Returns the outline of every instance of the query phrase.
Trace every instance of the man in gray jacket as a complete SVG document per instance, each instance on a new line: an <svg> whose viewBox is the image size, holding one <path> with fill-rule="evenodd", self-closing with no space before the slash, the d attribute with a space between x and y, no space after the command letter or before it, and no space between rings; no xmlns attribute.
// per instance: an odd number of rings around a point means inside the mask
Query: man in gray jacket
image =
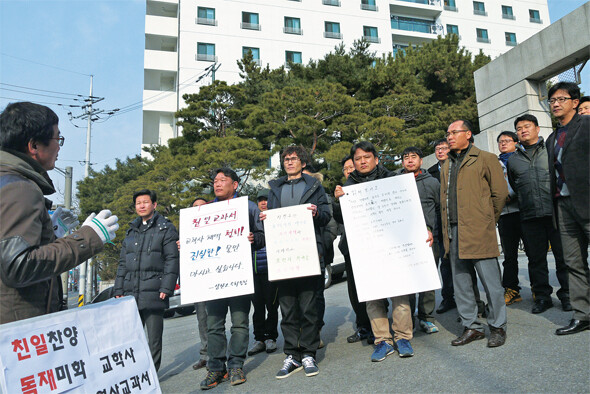
<svg viewBox="0 0 590 394"><path fill-rule="evenodd" d="M536 117L532 115L526 114L517 118L514 123L519 139L522 146L517 146L516 151L507 161L507 171L510 184L518 196L519 205L525 251L529 261L529 274L531 286L535 301L531 313L541 313L553 306L551 299L552 288L549 283L547 256L550 243L555 258L557 275L561 288L557 292L557 296L561 301L563 309L567 311L571 310L567 272L567 268L564 261L559 232L553 226L553 204L550 189L550 178L546 148L542 137L539 136L540 129Z"/></svg>

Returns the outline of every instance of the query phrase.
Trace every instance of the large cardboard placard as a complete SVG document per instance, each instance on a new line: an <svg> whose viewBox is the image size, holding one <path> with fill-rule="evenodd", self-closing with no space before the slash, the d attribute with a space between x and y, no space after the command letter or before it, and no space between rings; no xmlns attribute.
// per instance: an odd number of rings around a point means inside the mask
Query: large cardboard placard
<svg viewBox="0 0 590 394"><path fill-rule="evenodd" d="M272 281L317 275L321 274L313 221L312 211L308 209L311 205L307 204L264 211L266 215L265 224L265 233L269 280Z"/></svg>
<svg viewBox="0 0 590 394"><path fill-rule="evenodd" d="M117 392L144 393L161 392L158 379L149 350L134 297L123 297L64 311L7 324L0 325L0 393L59 393L71 390L76 393L104 393Z"/></svg>
<svg viewBox="0 0 590 394"><path fill-rule="evenodd" d="M182 304L205 301L250 294L254 293L251 246L247 238L250 231L249 225L248 202L247 196L180 210L179 236L180 244L180 270L181 300Z"/></svg>
<svg viewBox="0 0 590 394"><path fill-rule="evenodd" d="M359 301L374 300L437 289L441 287L437 269L431 249L426 242L427 230L413 173L388 178L345 187L343 189L346 194L340 198L346 233Z"/></svg>

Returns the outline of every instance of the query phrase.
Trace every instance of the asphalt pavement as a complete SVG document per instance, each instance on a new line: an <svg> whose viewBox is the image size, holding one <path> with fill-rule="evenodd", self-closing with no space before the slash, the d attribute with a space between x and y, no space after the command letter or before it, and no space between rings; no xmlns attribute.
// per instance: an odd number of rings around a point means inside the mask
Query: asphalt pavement
<svg viewBox="0 0 590 394"><path fill-rule="evenodd" d="M275 378L285 356L282 352L283 338L279 335L277 352L270 354L263 353L247 358L244 368L248 382L238 386L231 386L226 381L209 392L292 392L372 392L521 392L588 393L590 386L590 331L566 336L555 336L555 329L567 324L571 318L571 312L563 312L555 293L559 285L555 276L554 261L550 256L550 281L554 288L553 301L555 306L542 314L534 315L530 312L533 304L526 266L526 256L519 255L522 301L508 307L507 343L499 348L486 348L487 340L482 340L460 347L452 347L449 342L462 333L456 309L441 315L435 315L440 332L428 335L417 329L411 342L415 352L414 357L401 359L396 353L378 364L369 360L374 347L361 342L350 344L346 342L346 337L353 333L354 314L349 304L346 280L335 283L325 292L326 304L325 326L321 334L326 346L316 354L321 373L313 377L306 377L303 371L281 380ZM162 364L158 374L163 393L187 393L200 392L199 383L205 378L206 370L193 371L192 366L198 359L200 345L195 314L184 317L177 316L165 320ZM440 301L440 292L437 290L437 306ZM254 342L251 330L250 345ZM483 298L486 291L480 288Z"/></svg>

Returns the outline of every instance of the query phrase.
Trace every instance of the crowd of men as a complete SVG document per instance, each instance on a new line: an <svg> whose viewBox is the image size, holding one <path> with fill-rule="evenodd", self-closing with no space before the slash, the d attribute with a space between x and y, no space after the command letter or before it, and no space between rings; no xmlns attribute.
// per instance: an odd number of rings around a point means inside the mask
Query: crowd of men
<svg viewBox="0 0 590 394"><path fill-rule="evenodd" d="M545 142L535 115L525 114L514 119L514 131L502 131L497 137L499 157L474 146L474 127L464 119L450 123L445 138L434 143L437 164L423 170L423 152L414 146L403 149L400 170L391 172L381 164L376 148L368 141L357 142L342 161L344 184L336 187L330 201L317 175L310 171L311 157L302 146L287 146L280 156L285 175L269 182L269 188L258 193L256 203L248 201L249 230L254 276L254 294L213 300L195 304L202 350L194 369L207 368L208 372L200 387L208 390L229 379L231 386L246 382L243 366L248 355L277 351L279 313L286 357L275 378L284 379L302 369L308 377L320 373L315 354L322 345L321 336L325 308L323 272L330 259L332 242L329 229L338 226L341 237L339 247L345 259L350 302L356 316L356 331L346 339L350 343L366 340L375 345L370 360L376 363L397 352L401 358L415 355L411 344L415 324L429 335L439 331L434 317L435 291L362 302L358 300L340 201L346 198L344 187L403 174L414 174L427 231L423 239L431 248L442 279L442 300L436 312L440 314L456 308L463 331L450 344L457 347L485 338L485 317L489 332L487 347L503 346L507 338L507 306L522 300L518 278L518 252L521 240L527 257L533 300L532 313L542 313L553 306L547 259L548 249L554 254L560 287L556 294L564 311L574 311L569 324L556 330L557 335L573 334L590 329L590 279L588 266L590 159L590 103L573 83L558 83L550 89L548 103L559 124ZM0 114L0 214L2 221L0 228L0 324L58 311L62 297L60 275L102 250L103 244L114 239L118 218L106 210L91 215L77 231L72 213L64 209L48 214L51 203L44 196L56 192L46 172L53 168L64 139L59 133L57 116L48 107L30 103L12 103ZM179 276L179 245L176 227L157 211L157 194L145 188L132 195L138 218L132 222L124 240L114 288L114 297L135 296L156 370L161 364L163 314ZM322 275L269 282L264 227L267 210L307 204L312 220ZM211 173L215 199L196 198L192 206L238 198L239 176L230 168L220 168ZM253 308L254 345L248 350L251 304ZM496 225L500 235L504 261L500 269ZM227 342L225 328L228 310L231 318L231 336ZM478 280L483 283L487 304L479 297ZM390 303L392 325L387 318Z"/></svg>

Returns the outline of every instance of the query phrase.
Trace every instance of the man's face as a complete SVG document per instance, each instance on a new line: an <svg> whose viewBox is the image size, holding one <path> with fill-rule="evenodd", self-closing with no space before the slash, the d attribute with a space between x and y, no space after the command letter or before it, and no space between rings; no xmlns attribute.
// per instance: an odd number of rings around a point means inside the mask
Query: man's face
<svg viewBox="0 0 590 394"><path fill-rule="evenodd" d="M536 126L533 122L524 120L517 123L516 128L517 134L520 142L524 145L532 145L537 143L539 138L538 137L540 131L540 127Z"/></svg>
<svg viewBox="0 0 590 394"><path fill-rule="evenodd" d="M457 121L452 123L449 127L447 131L447 141L449 144L450 150L455 151L460 151L467 148L469 145L469 140L472 134L471 131L467 130L464 125L462 121Z"/></svg>
<svg viewBox="0 0 590 394"><path fill-rule="evenodd" d="M500 153L505 153L514 152L516 149L516 142L510 136L506 135L502 135L498 140L498 146Z"/></svg>
<svg viewBox="0 0 590 394"><path fill-rule="evenodd" d="M265 198L260 198L258 201L258 207L260 211L265 211L268 209L267 206L267 199Z"/></svg>
<svg viewBox="0 0 590 394"><path fill-rule="evenodd" d="M556 101L552 104L550 104L550 109L554 116L558 119L568 118L568 117L573 115L580 100L573 100L567 91L562 89L558 89L549 99L560 99L566 98L566 100L562 102Z"/></svg>
<svg viewBox="0 0 590 394"><path fill-rule="evenodd" d="M296 153L292 153L285 156L283 160L285 171L289 177L296 176L302 173L302 171L305 166L306 165L302 165L301 161Z"/></svg>
<svg viewBox="0 0 590 394"><path fill-rule="evenodd" d="M417 154L412 152L412 153L405 154L402 159L402 165L406 172L410 172L414 173L419 171L421 167L422 163L422 158Z"/></svg>
<svg viewBox="0 0 590 394"><path fill-rule="evenodd" d="M218 200L222 201L227 200L232 198L238 186L238 182L232 180L231 177L227 176L220 171L214 178L214 193Z"/></svg>
<svg viewBox="0 0 590 394"><path fill-rule="evenodd" d="M149 195L141 195L136 197L135 206L136 212L142 219L144 221L151 219L157 206L157 203L152 203L151 199Z"/></svg>
<svg viewBox="0 0 590 394"><path fill-rule="evenodd" d="M447 159L449 151L450 151L448 143L444 142L446 143L441 143L435 147L435 155L438 161L442 162Z"/></svg>
<svg viewBox="0 0 590 394"><path fill-rule="evenodd" d="M41 164L42 167L47 171L54 169L60 147L58 139L60 137L60 133L57 125L54 125L52 139L51 138L46 146L41 142L35 142L36 150L33 156L34 159Z"/></svg>
<svg viewBox="0 0 590 394"><path fill-rule="evenodd" d="M192 204L192 208L193 207L204 205L207 203L205 200L199 199L193 202L195 203Z"/></svg>
<svg viewBox="0 0 590 394"><path fill-rule="evenodd" d="M356 151L353 157L354 164L355 170L362 174L367 174L374 170L379 163L379 159L371 152L367 152L359 148Z"/></svg>
<svg viewBox="0 0 590 394"><path fill-rule="evenodd" d="M581 115L590 115L590 100L578 105L578 114Z"/></svg>
<svg viewBox="0 0 590 394"><path fill-rule="evenodd" d="M352 159L348 159L344 164L343 169L343 173L346 179L348 179L349 175L355 170L354 164Z"/></svg>

